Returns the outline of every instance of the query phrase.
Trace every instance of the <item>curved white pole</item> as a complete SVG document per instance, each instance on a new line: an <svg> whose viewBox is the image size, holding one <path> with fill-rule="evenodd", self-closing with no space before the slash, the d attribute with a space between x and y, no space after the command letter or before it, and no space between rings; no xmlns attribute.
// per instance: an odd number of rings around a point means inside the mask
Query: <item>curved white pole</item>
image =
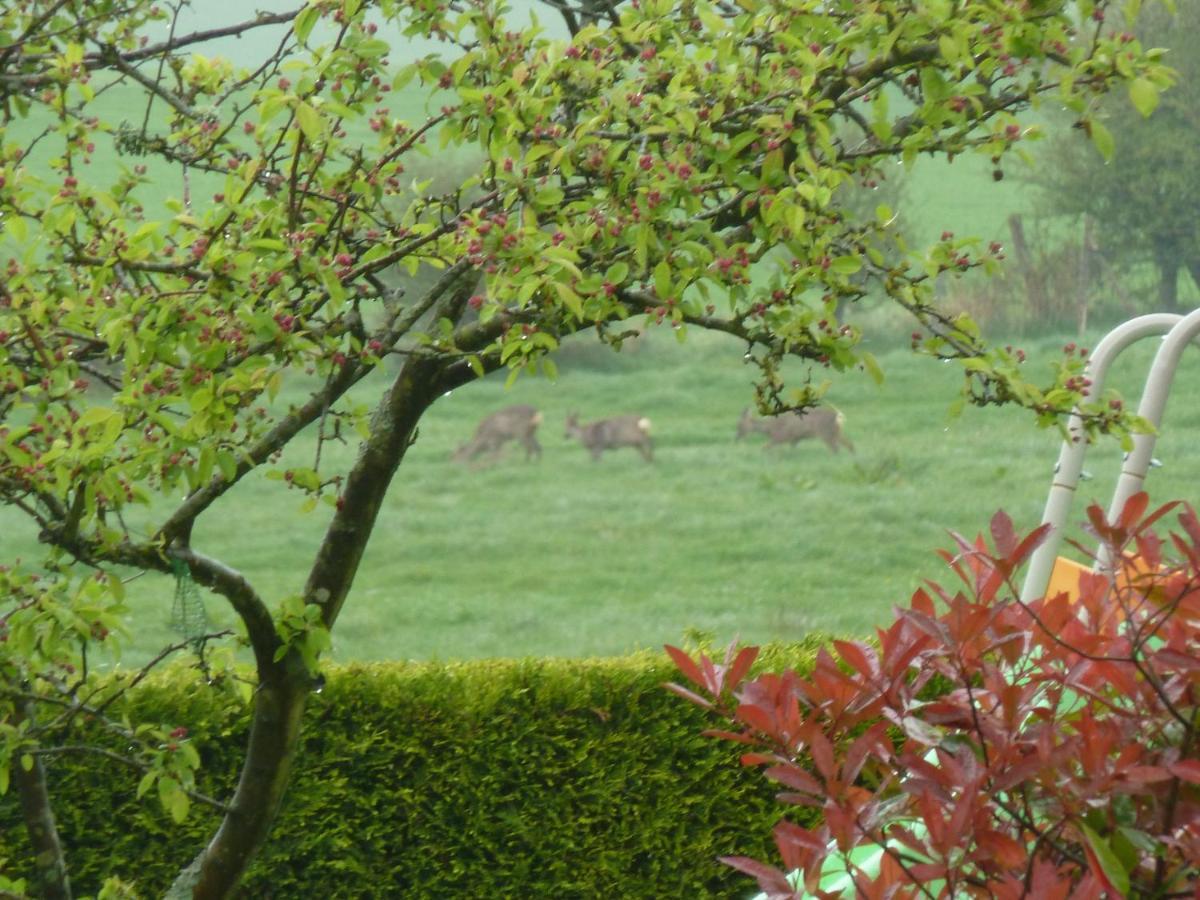
<svg viewBox="0 0 1200 900"><path fill-rule="evenodd" d="M1087 447L1087 439L1081 416L1076 411L1068 420L1068 437L1062 445L1041 523L1051 525L1051 531L1032 556L1021 591L1021 599L1027 601L1043 596L1047 588L1077 487ZM1118 326L1107 334L1094 349L1084 374L1092 382L1084 391L1085 402L1102 393L1106 376L1113 361L1121 352L1134 343L1149 336L1173 333L1178 327L1198 314L1194 313L1185 318L1181 315L1160 313L1140 316ZM1153 445L1152 440L1143 462L1142 477L1152 455Z"/></svg>
<svg viewBox="0 0 1200 900"><path fill-rule="evenodd" d="M1160 347L1151 366L1137 413L1152 423L1157 430L1161 422L1177 366L1184 349L1200 334L1200 310L1195 310L1184 317L1169 333ZM1158 433L1134 434L1134 448L1126 457L1108 513L1110 522L1118 516L1131 496L1141 490L1153 453Z"/></svg>

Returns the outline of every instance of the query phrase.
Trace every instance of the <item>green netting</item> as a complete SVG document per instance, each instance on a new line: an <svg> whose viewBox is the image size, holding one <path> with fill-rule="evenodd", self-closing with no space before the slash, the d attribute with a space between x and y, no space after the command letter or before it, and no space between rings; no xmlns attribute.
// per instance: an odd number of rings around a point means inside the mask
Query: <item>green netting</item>
<svg viewBox="0 0 1200 900"><path fill-rule="evenodd" d="M172 630L178 633L187 641L198 641L208 633L209 622L201 594L185 562L176 559L172 566L175 579L175 589L170 624Z"/></svg>

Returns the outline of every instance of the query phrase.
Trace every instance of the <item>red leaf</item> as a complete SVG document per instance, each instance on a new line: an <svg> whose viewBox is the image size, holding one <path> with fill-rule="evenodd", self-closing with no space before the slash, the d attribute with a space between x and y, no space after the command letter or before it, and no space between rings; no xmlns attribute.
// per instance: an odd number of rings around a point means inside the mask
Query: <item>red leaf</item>
<svg viewBox="0 0 1200 900"><path fill-rule="evenodd" d="M701 696L682 686L674 683L665 683L663 687L691 702L706 709L713 709L713 704Z"/></svg>
<svg viewBox="0 0 1200 900"><path fill-rule="evenodd" d="M1139 526L1139 530L1145 530L1151 528L1157 521L1180 505L1181 501L1171 501L1161 506L1140 522Z"/></svg>
<svg viewBox="0 0 1200 900"><path fill-rule="evenodd" d="M1003 585L1011 573L1011 568L1005 560L995 560L989 576L977 590L977 599L983 603L989 603L993 601L996 593Z"/></svg>
<svg viewBox="0 0 1200 900"><path fill-rule="evenodd" d="M1194 784L1200 784L1200 761L1190 760L1183 760L1170 764L1166 767L1171 773L1174 776Z"/></svg>
<svg viewBox="0 0 1200 900"><path fill-rule="evenodd" d="M905 873L902 869L900 873L908 880L900 883L908 883L908 881L919 884L945 877L948 870L947 864L939 862L935 863L926 863L910 864Z"/></svg>
<svg viewBox="0 0 1200 900"><path fill-rule="evenodd" d="M860 643L841 640L834 640L834 645L842 659L866 678L873 678L876 672L867 653Z"/></svg>
<svg viewBox="0 0 1200 900"><path fill-rule="evenodd" d="M1127 531L1132 530L1134 525L1140 522L1149 504L1149 495L1144 490L1131 496L1126 502L1118 518L1118 526Z"/></svg>
<svg viewBox="0 0 1200 900"><path fill-rule="evenodd" d="M1132 766L1120 773L1123 779L1136 784L1144 784L1160 782L1172 778L1167 767L1157 766Z"/></svg>
<svg viewBox="0 0 1200 900"><path fill-rule="evenodd" d="M1148 571L1153 573L1162 566L1162 557L1161 553L1162 543L1161 539L1153 533L1139 534L1136 538L1137 554Z"/></svg>
<svg viewBox="0 0 1200 900"><path fill-rule="evenodd" d="M1169 649L1163 649L1153 653L1153 659L1161 665L1169 669L1176 669L1180 671L1193 671L1200 668L1200 659L1187 653L1182 653Z"/></svg>
<svg viewBox="0 0 1200 900"><path fill-rule="evenodd" d="M1028 860L1028 849L1010 836L999 831L991 830L985 830L977 833L976 839L979 849L1002 866L1011 869L1015 869L1024 866Z"/></svg>
<svg viewBox="0 0 1200 900"><path fill-rule="evenodd" d="M767 735L775 736L778 730L776 720L769 711L759 706L751 704L740 704L736 711L737 718L755 730Z"/></svg>
<svg viewBox="0 0 1200 900"><path fill-rule="evenodd" d="M705 687L705 681L698 666L685 651L671 645L665 645L664 649L674 662L684 676L700 687Z"/></svg>
<svg viewBox="0 0 1200 900"><path fill-rule="evenodd" d="M823 792L823 786L815 777L797 766L791 765L777 765L764 770L763 775L769 779L793 788L797 790L820 796Z"/></svg>
<svg viewBox="0 0 1200 900"><path fill-rule="evenodd" d="M702 675L702 686L715 696L719 696L722 691L721 679L717 671L716 667L708 656L702 653L699 658L699 662Z"/></svg>
<svg viewBox="0 0 1200 900"><path fill-rule="evenodd" d="M930 617L935 616L935 607L932 599L926 591L922 588L918 588L911 597L911 608L916 611Z"/></svg>
<svg viewBox="0 0 1200 900"><path fill-rule="evenodd" d="M1051 525L1043 524L1028 534L1008 557L1009 562L1014 566L1024 562L1027 558L1046 538L1052 529Z"/></svg>
<svg viewBox="0 0 1200 900"><path fill-rule="evenodd" d="M772 897L791 897L796 895L796 891L788 881L784 873L774 867L748 857L732 856L720 857L721 862L737 870L756 878L760 887Z"/></svg>
<svg viewBox="0 0 1200 900"><path fill-rule="evenodd" d="M941 621L931 616L919 611L915 607L911 609L898 611L899 615L922 632L941 644L946 645L954 643L951 639L950 633Z"/></svg>
<svg viewBox="0 0 1200 900"><path fill-rule="evenodd" d="M888 737L888 725L884 722L879 722L857 738L847 751L842 767L841 778L848 783L856 780L867 757L872 753L880 760L886 762L892 758L892 747Z"/></svg>
<svg viewBox="0 0 1200 900"><path fill-rule="evenodd" d="M782 820L774 827L774 837L785 866L790 870L801 868L810 869L820 869L820 863L828 853L828 840L821 835L787 820Z"/></svg>
<svg viewBox="0 0 1200 900"><path fill-rule="evenodd" d="M1107 522L1104 512L1099 505L1093 503L1088 506L1086 513L1092 528L1098 537L1106 543L1110 544L1114 543L1113 539L1115 531Z"/></svg>
<svg viewBox="0 0 1200 900"><path fill-rule="evenodd" d="M808 729L804 736L815 765L819 773L827 780L832 779L836 776L837 768L835 763L833 746L821 731L813 727Z"/></svg>
<svg viewBox="0 0 1200 900"><path fill-rule="evenodd" d="M743 648L729 666L725 678L725 686L732 691L738 686L757 657L760 649L756 646Z"/></svg>
<svg viewBox="0 0 1200 900"><path fill-rule="evenodd" d="M1017 542L1011 518L1002 510L998 510L993 516L990 523L991 533L995 547L1005 558L1009 557Z"/></svg>
<svg viewBox="0 0 1200 900"><path fill-rule="evenodd" d="M747 767L760 765L777 761L777 757L771 754L761 753L756 752L743 754L740 758L740 762L743 766Z"/></svg>
<svg viewBox="0 0 1200 900"><path fill-rule="evenodd" d="M1184 510L1179 517L1179 521L1182 526L1194 544L1200 544L1200 520L1193 509L1189 506L1185 506Z"/></svg>

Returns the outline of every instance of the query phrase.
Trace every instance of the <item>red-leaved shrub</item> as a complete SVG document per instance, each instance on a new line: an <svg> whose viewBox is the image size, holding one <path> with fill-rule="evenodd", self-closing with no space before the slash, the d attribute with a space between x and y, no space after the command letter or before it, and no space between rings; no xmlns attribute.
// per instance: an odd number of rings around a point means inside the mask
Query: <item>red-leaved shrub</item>
<svg viewBox="0 0 1200 900"><path fill-rule="evenodd" d="M728 721L724 729L709 734L747 745L742 761L781 786L782 803L820 808L822 824L809 829L783 819L774 830L783 868L740 856L723 861L755 877L769 898L844 896L820 887L833 868L842 868L857 897L990 897L1001 898L1200 897L1200 522L1191 508L1183 505L1178 531L1163 541L1151 529L1176 503L1148 512L1147 496L1139 493L1112 524L1096 506L1088 511L1091 530L1114 561L1115 574L1082 574L1078 599L1061 594L1024 604L1017 599L1016 571L1045 534L1044 526L1021 538L1002 512L991 521L991 544L956 537L957 552L942 554L964 586L955 592L930 583L873 642L836 640L807 677L791 671L746 679L757 648L730 649L722 662L666 648L692 687L669 686ZM869 845L883 848L882 861L869 870L851 860L851 852Z"/></svg>

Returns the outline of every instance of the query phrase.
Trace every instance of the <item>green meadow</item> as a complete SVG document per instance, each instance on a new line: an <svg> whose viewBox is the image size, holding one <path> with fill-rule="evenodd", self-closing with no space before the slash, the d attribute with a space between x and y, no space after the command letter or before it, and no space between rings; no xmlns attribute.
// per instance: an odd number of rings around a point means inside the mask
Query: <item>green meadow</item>
<svg viewBox="0 0 1200 900"><path fill-rule="evenodd" d="M960 383L957 368L881 347L887 378L880 387L856 373L840 379L830 398L843 412L858 453L833 455L819 441L766 449L761 436L735 441L736 420L749 399L751 376L735 343L697 332L680 346L668 330L651 330L637 349L614 353L580 338L563 349L559 380L522 379L506 391L502 379L487 379L443 397L431 409L393 487L335 636L334 659L443 659L491 656L618 654L704 632L719 641L792 639L815 631L867 635L924 580L949 574L932 551L950 545L947 528L973 535L1002 507L1025 529L1038 524L1058 449L1058 436L1015 409L968 409L958 418L948 415ZM274 600L299 591L326 520L322 509L303 514L301 495L256 475L227 497L193 537L193 545L236 566ZM1149 486L1155 499L1191 498L1200 413L1188 400L1189 388L1200 376L1200 360L1188 358L1168 414ZM542 460L529 463L512 445L494 464L471 469L450 459L483 415L515 401L535 404L543 411ZM563 416L577 409L585 419L632 411L652 418L657 450L653 465L626 447L592 462L582 446L563 437ZM132 664L173 638L169 623L176 585L170 577L145 575L130 581ZM1120 466L1120 449L1105 441L1092 450L1075 520L1083 520L1086 500L1107 501ZM1134 398L1153 346L1129 350L1112 379ZM1043 371L1063 340L1049 337L1027 344L1032 372ZM34 538L6 513L5 549L36 553ZM316 443L310 438L291 449L280 465L310 463ZM231 623L218 597L204 598L213 622ZM328 444L323 452L349 458L354 448ZM383 378L364 386L364 396L378 391Z"/></svg>

